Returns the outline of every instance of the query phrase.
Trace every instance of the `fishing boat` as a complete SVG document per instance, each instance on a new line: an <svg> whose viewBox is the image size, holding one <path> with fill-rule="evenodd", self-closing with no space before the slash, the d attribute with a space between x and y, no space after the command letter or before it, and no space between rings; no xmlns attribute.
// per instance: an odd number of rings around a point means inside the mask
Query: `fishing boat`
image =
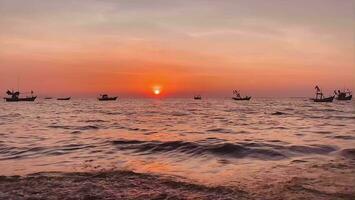
<svg viewBox="0 0 355 200"><path fill-rule="evenodd" d="M325 97L327 98L322 97L324 98L317 98L319 99L315 98L311 99L315 102L333 102L334 98L334 96L329 96L331 97Z"/></svg>
<svg viewBox="0 0 355 200"><path fill-rule="evenodd" d="M311 100L313 100L315 102L333 102L333 101L335 97L336 96L324 97L323 93L319 87L317 86L315 86L316 93L316 97L315 98L311 98Z"/></svg>
<svg viewBox="0 0 355 200"><path fill-rule="evenodd" d="M46 97L43 99L48 100L52 99L52 97Z"/></svg>
<svg viewBox="0 0 355 200"><path fill-rule="evenodd" d="M115 101L118 97L117 96L113 97L110 97L106 94L102 94L104 95L99 95L101 96L97 99L100 101Z"/></svg>
<svg viewBox="0 0 355 200"><path fill-rule="evenodd" d="M66 97L62 98L57 98L57 100L66 101L71 99L71 97Z"/></svg>
<svg viewBox="0 0 355 200"><path fill-rule="evenodd" d="M248 101L252 98L249 96L245 96L247 97L234 97L231 99L243 101L244 100Z"/></svg>
<svg viewBox="0 0 355 200"><path fill-rule="evenodd" d="M242 97L238 91L236 89L235 91L234 89L233 94L236 96L231 98L234 100L243 101L249 101L251 98L251 96L248 96Z"/></svg>
<svg viewBox="0 0 355 200"><path fill-rule="evenodd" d="M6 94L10 96L11 97L6 97L4 98L6 102L11 102L28 101L33 101L38 97L33 95L33 91L31 91L31 96L21 97L20 96L20 92L18 91L14 92L14 91L7 90Z"/></svg>
<svg viewBox="0 0 355 200"><path fill-rule="evenodd" d="M350 90L348 89L347 91L343 90L344 91L337 90L339 91L334 91L334 93L337 97L336 98L337 100L342 101L350 100L352 99L352 95Z"/></svg>
<svg viewBox="0 0 355 200"><path fill-rule="evenodd" d="M201 100L202 98L202 96L200 95L196 95L195 97L194 95L194 100Z"/></svg>

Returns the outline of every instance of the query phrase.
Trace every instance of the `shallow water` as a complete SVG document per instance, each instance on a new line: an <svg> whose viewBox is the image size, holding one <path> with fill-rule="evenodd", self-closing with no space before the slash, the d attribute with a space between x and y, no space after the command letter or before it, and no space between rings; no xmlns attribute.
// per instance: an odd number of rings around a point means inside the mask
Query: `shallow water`
<svg viewBox="0 0 355 200"><path fill-rule="evenodd" d="M115 102L100 102L93 99L75 99L70 101L40 100L34 102L0 103L0 163L1 175L19 175L47 171L68 171L66 172L118 169L132 170L138 172L163 174L193 181L216 185L245 185L245 187L254 187L254 182L263 181L279 181L296 176L299 172L321 173L313 170L315 165L326 165L353 162L355 155L355 117L354 102L314 103L302 98L286 99L259 99L248 102L238 102L228 99L206 99L199 101L187 99L121 99ZM328 171L330 177L336 177L344 172ZM345 170L350 170L354 165L346 165Z"/></svg>

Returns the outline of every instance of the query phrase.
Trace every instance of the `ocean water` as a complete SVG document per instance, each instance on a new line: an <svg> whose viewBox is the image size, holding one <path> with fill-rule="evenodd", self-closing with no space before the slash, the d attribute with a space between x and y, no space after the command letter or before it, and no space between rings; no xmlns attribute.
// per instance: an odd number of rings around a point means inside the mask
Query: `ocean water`
<svg viewBox="0 0 355 200"><path fill-rule="evenodd" d="M255 189L268 187L264 184L284 183L296 177L312 178L326 184L329 179L336 187L336 180L343 180L338 185L347 189L355 179L353 174L355 154L355 117L354 102L314 103L304 98L294 98L276 99L258 98L241 102L221 98L197 100L189 99L122 99L112 102L100 102L94 99L74 99L70 101L62 101L38 99L34 102L0 103L0 163L1 175L22 175L39 172L54 171L74 172L79 171L112 170L129 170L146 173L158 174L188 181L214 185L236 185L243 188Z"/></svg>

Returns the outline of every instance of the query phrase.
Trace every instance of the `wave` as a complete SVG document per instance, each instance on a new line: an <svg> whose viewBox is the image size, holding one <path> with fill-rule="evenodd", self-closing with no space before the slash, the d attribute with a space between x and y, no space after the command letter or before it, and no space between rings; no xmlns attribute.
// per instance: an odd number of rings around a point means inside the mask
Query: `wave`
<svg viewBox="0 0 355 200"><path fill-rule="evenodd" d="M89 123L93 123L93 122L97 123L102 122L106 122L106 121L98 119L94 120L86 120L85 122Z"/></svg>
<svg viewBox="0 0 355 200"><path fill-rule="evenodd" d="M176 117L183 116L187 116L190 114L188 113L181 112L173 111L175 112L170 112L169 115L174 116L178 116Z"/></svg>
<svg viewBox="0 0 355 200"><path fill-rule="evenodd" d="M14 118L23 116L19 113L8 113L10 114L0 115L0 118Z"/></svg>
<svg viewBox="0 0 355 200"><path fill-rule="evenodd" d="M101 128L101 127L93 125L78 126L74 126L60 125L51 125L47 127L50 128L59 129L74 130L90 130L97 129Z"/></svg>
<svg viewBox="0 0 355 200"><path fill-rule="evenodd" d="M264 143L247 142L235 143L218 143L206 144L206 141L202 142L169 141L165 142L157 141L122 140L121 140L112 141L118 150L130 150L135 153L142 154L167 153L181 153L193 156L202 156L207 155L218 156L222 156L234 158L252 158L264 160L279 160L294 156L313 154L327 154L336 150L336 147L325 145L311 145L307 146L295 145L280 145Z"/></svg>
<svg viewBox="0 0 355 200"><path fill-rule="evenodd" d="M355 137L354 136L344 135L340 135L332 137L336 139L351 140L355 140Z"/></svg>
<svg viewBox="0 0 355 200"><path fill-rule="evenodd" d="M49 147L41 147L39 146L35 147L29 146L31 147L21 147L21 148L2 145L0 145L0 160L7 160L18 159L31 158L45 156L56 155L60 155L72 153L72 152L90 148L95 148L96 146L95 145L85 144L68 144L68 145Z"/></svg>
<svg viewBox="0 0 355 200"><path fill-rule="evenodd" d="M214 128L212 129L208 129L207 132L211 132L222 133L233 133L233 130L229 129L219 128Z"/></svg>
<svg viewBox="0 0 355 200"><path fill-rule="evenodd" d="M272 115L286 115L287 113L282 112L278 111L271 114Z"/></svg>
<svg viewBox="0 0 355 200"><path fill-rule="evenodd" d="M350 159L355 160L355 148L351 148L347 149L344 149L340 151L340 154L344 157Z"/></svg>
<svg viewBox="0 0 355 200"><path fill-rule="evenodd" d="M323 115L325 114L321 115L317 115L309 114L300 113L300 115L301 115L303 119L327 119L344 120L350 120L355 119L355 116L339 115Z"/></svg>

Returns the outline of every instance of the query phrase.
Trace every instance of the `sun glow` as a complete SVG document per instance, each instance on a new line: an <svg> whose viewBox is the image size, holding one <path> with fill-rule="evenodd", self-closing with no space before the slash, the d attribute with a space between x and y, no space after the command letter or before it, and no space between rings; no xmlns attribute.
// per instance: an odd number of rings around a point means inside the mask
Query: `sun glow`
<svg viewBox="0 0 355 200"><path fill-rule="evenodd" d="M161 91L161 86L156 86L158 85L152 87L152 91L154 95L160 95L162 90Z"/></svg>
<svg viewBox="0 0 355 200"><path fill-rule="evenodd" d="M153 88L153 92L155 95L159 95L161 92L159 88L155 88L154 90Z"/></svg>

